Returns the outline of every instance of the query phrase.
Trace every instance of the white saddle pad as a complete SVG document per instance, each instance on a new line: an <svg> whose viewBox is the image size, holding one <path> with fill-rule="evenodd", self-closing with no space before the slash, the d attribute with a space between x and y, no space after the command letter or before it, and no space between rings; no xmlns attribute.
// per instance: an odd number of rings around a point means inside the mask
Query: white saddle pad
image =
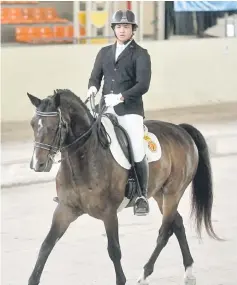
<svg viewBox="0 0 237 285"><path fill-rule="evenodd" d="M110 149L112 154L114 158L122 167L126 169L130 169L131 168L131 164L130 163L126 157L117 139L113 124L109 118L105 116L103 116L101 121L107 132L111 140ZM153 133L149 132L147 128L144 124L144 146L146 155L148 162L149 163L154 161L158 161L161 157L161 149L160 144L157 138Z"/></svg>

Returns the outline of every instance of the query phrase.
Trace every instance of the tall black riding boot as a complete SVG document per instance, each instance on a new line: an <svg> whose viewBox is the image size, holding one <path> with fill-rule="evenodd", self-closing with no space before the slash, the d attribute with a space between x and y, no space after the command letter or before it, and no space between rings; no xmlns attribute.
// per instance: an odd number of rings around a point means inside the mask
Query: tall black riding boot
<svg viewBox="0 0 237 285"><path fill-rule="evenodd" d="M146 157L144 157L144 158L141 162L135 163L135 168L140 186L141 190L142 196L137 198L135 202L134 209L134 214L139 216L143 216L148 214L149 212L149 205L147 197L148 182L149 174L149 168L148 163Z"/></svg>

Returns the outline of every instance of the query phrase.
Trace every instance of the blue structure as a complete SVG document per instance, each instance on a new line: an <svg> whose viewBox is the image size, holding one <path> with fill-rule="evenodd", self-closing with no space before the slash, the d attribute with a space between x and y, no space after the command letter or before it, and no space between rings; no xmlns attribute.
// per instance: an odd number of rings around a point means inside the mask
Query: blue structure
<svg viewBox="0 0 237 285"><path fill-rule="evenodd" d="M237 10L237 1L174 1L174 11L177 12L203 12L207 11L211 12L216 11L230 11Z"/></svg>

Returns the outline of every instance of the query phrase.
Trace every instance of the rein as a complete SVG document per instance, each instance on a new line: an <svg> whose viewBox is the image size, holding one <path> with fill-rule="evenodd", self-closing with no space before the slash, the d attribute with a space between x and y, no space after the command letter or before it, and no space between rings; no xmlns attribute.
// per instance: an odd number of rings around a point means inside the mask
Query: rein
<svg viewBox="0 0 237 285"><path fill-rule="evenodd" d="M63 142L62 139L62 128L65 127L67 128L67 123L63 118L60 108L59 107L57 112L45 112L37 111L36 109L36 114L42 117L55 117L59 116L59 123L57 131L54 139L52 145L43 143L37 142L34 143L35 147L38 148L44 149L49 151L48 157L54 162L52 163L58 163L65 159L62 159L56 162L54 159L55 155L59 152L61 152L76 144L84 138L89 134L91 134L92 131L95 126L99 126L98 131L99 132L100 130L101 118L106 108L105 105L101 110L98 114L97 114L95 110L95 96L91 96L85 100L84 104L86 104L90 101L91 108L93 113L93 116L95 120L92 124L89 129L73 141L72 143L62 147ZM100 143L105 147L109 146L108 145L108 144L102 142L99 137ZM107 133L103 132L102 133L103 136L109 135ZM86 140L83 145L86 143L90 136L86 139ZM80 149L81 146L77 148ZM76 149L75 154L77 151Z"/></svg>

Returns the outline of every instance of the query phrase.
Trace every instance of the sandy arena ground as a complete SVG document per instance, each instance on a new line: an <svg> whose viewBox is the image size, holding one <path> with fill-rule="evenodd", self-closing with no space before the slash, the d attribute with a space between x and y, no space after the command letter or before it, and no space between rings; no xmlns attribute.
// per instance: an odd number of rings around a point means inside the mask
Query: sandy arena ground
<svg viewBox="0 0 237 285"><path fill-rule="evenodd" d="M226 239L225 243L211 240L204 231L202 242L198 240L192 222L189 218L190 210L190 188L188 188L180 204L179 210L185 222L187 237L194 260L194 273L197 279L197 285L237 285L237 205L237 193L236 189L237 181L237 154L226 154L222 157L214 156L211 160L213 170L214 188L213 225L218 235ZM2 285L26 285L36 260L40 246L50 227L52 215L56 205L51 199L55 194L55 183L51 182L18 187L7 188L1 189L2 208L2 228L1 232L2 246ZM73 223L51 253L45 267L41 280L41 285L76 285L116 285L113 266L107 253L107 241L102 223L87 216L83 216ZM155 202L151 199L151 214L146 217L134 217L131 209L124 210L119 214L120 230L120 240L122 252L122 262L128 285L136 284L136 280L154 248L159 228L161 224L161 217ZM146 117L177 122L185 122L203 124L208 128L231 122L236 122L237 116L237 105L227 104L221 106L205 107L160 111L159 113L149 112ZM183 269L181 253L176 239L173 235L168 244L162 252L156 263L154 272L150 279L150 285L183 285ZM2 128L2 143L29 140L32 131L23 124L16 129L16 124L4 124ZM19 131L13 134L12 129ZM229 145L228 140L224 146Z"/></svg>

